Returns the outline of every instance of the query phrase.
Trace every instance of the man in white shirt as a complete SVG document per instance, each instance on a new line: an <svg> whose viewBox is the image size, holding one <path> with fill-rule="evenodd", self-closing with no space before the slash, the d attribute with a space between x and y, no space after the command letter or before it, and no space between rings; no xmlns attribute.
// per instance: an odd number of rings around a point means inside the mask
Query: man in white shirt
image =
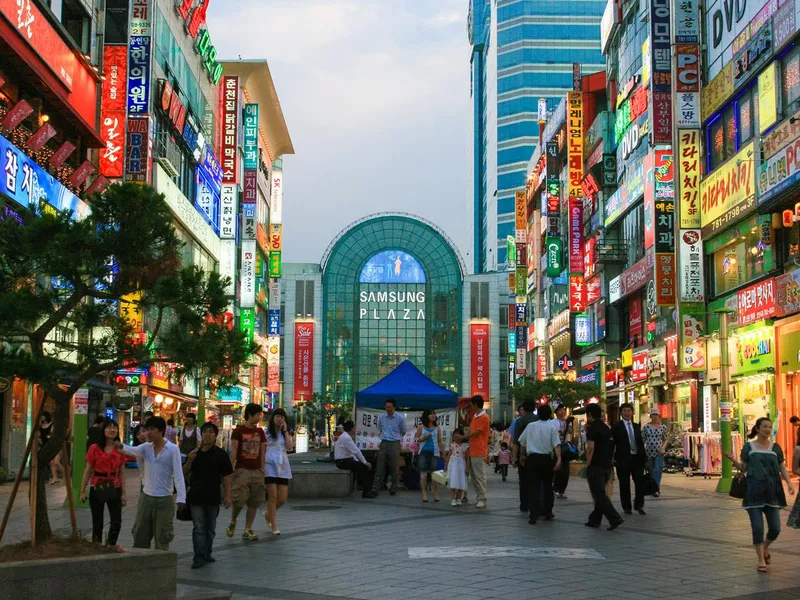
<svg viewBox="0 0 800 600"><path fill-rule="evenodd" d="M356 445L352 436L355 435L355 427L353 421L346 421L343 426L343 431L334 444L334 460L337 467L342 470L349 470L355 473L359 487L363 490L362 495L363 498L369 498L373 497L370 492L372 485L372 466L366 459L361 451Z"/></svg>
<svg viewBox="0 0 800 600"><path fill-rule="evenodd" d="M555 517L552 511L554 503L553 482L553 472L561 467L561 450L558 429L549 422L552 415L552 411L549 405L540 405L537 410L538 420L528 424L518 440L521 447L520 463L528 472L529 492L528 496L529 506L529 524L535 524L542 513L546 520L551 520ZM553 459L555 453L555 466ZM544 505L540 507L542 501Z"/></svg>
<svg viewBox="0 0 800 600"><path fill-rule="evenodd" d="M137 446L118 445L124 454L136 457L138 464L144 467L143 490L139 498L133 531L134 537L134 547L149 549L154 539L156 549L167 551L174 536L173 523L175 515L175 503L172 492L177 489L177 506L182 507L185 503L186 494L179 447L165 439L166 423L162 417L151 417L144 426L148 430L149 441Z"/></svg>

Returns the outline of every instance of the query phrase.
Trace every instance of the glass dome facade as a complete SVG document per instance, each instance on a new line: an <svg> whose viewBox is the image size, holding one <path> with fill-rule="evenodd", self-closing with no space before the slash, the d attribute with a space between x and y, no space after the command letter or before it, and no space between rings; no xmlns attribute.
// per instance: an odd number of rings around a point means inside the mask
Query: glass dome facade
<svg viewBox="0 0 800 600"><path fill-rule="evenodd" d="M461 389L461 297L464 272L463 261L444 233L428 222L409 215L389 214L370 217L354 224L340 234L330 246L323 260L323 347L322 382L327 394L335 398L351 398L359 390L371 385L389 373L403 360L408 359L437 383L455 391Z"/></svg>

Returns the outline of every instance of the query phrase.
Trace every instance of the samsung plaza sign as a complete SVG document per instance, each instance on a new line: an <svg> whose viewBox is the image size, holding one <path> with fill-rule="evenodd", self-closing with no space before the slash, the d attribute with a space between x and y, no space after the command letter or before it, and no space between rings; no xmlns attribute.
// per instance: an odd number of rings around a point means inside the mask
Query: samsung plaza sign
<svg viewBox="0 0 800 600"><path fill-rule="evenodd" d="M368 319L375 320L425 320L425 291L410 292L402 291L360 291L360 320ZM376 305L390 305L405 304L411 306L393 306L389 308L383 308L367 305Z"/></svg>

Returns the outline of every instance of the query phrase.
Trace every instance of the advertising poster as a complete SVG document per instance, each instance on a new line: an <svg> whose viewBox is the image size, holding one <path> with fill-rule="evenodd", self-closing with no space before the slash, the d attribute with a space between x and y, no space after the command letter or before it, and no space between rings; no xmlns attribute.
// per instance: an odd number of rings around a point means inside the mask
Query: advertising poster
<svg viewBox="0 0 800 600"><path fill-rule="evenodd" d="M357 408L357 418L356 445L362 450L377 450L381 440L378 425L379 416L386 414L383 409ZM416 448L414 441L416 429L420 423L423 411L398 411L396 412L405 418L407 432L401 443L401 451L409 451ZM441 427L442 431L443 445L448 448L453 432L457 425L457 409L444 410L440 409L436 411L437 417L437 422Z"/></svg>
<svg viewBox="0 0 800 600"><path fill-rule="evenodd" d="M314 323L310 322L295 322L295 370L294 393L294 400L299 401L310 399L313 393L313 365Z"/></svg>
<svg viewBox="0 0 800 600"><path fill-rule="evenodd" d="M684 304L679 306L679 355L678 368L683 371L706 371L706 352L704 335L705 331L705 304Z"/></svg>
<svg viewBox="0 0 800 600"><path fill-rule="evenodd" d="M470 327L470 376L471 386L470 396L481 395L485 398L489 398L490 390L490 359L489 336L490 325L487 323L472 323Z"/></svg>

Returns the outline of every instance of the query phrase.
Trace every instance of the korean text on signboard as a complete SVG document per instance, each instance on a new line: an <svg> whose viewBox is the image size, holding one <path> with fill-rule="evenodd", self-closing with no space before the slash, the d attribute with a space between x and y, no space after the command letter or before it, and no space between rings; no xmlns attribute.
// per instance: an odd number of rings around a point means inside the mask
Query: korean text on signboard
<svg viewBox="0 0 800 600"><path fill-rule="evenodd" d="M470 337L471 341L470 350L470 363L471 395L481 395L487 398L490 390L490 360L489 337L489 323L473 323L470 327Z"/></svg>
<svg viewBox="0 0 800 600"><path fill-rule="evenodd" d="M738 296L738 320L739 326L744 326L768 318L775 316L776 312L775 283L775 278L769 278L739 291Z"/></svg>
<svg viewBox="0 0 800 600"><path fill-rule="evenodd" d="M700 187L701 203L701 225L704 238L727 227L756 209L755 194L754 144L752 140L733 157L702 180Z"/></svg>
<svg viewBox="0 0 800 600"><path fill-rule="evenodd" d="M113 178L122 178L124 173L124 151L126 104L127 48L123 46L106 46L104 50L104 63L107 80L103 83L101 101L101 115L100 136L106 146L100 151L99 162L99 171L102 176Z"/></svg>
<svg viewBox="0 0 800 600"><path fill-rule="evenodd" d="M150 142L149 131L150 117L128 117L127 122L126 159L125 180L130 181L148 183L151 159L149 149Z"/></svg>
<svg viewBox="0 0 800 600"><path fill-rule="evenodd" d="M690 229L700 227L700 174L701 166L700 143L700 130L684 130L679 133L678 146L678 177L676 182L677 192L676 197L679 204L680 219L679 224L681 228Z"/></svg>
<svg viewBox="0 0 800 600"><path fill-rule="evenodd" d="M239 110L239 80L237 76L225 76L222 80L222 116L221 160L223 171L223 183L232 184L237 183L238 171L238 155L237 146Z"/></svg>
<svg viewBox="0 0 800 600"><path fill-rule="evenodd" d="M583 196L581 182L583 175L583 94L579 92L569 92L568 97L568 116L567 120L568 136L568 147L569 181L568 194L570 198L579 198Z"/></svg>
<svg viewBox="0 0 800 600"><path fill-rule="evenodd" d="M149 113L149 97L151 84L152 6L151 0L132 0L128 49L128 70L127 107L128 115L144 115Z"/></svg>
<svg viewBox="0 0 800 600"><path fill-rule="evenodd" d="M259 105L250 103L245 105L244 128L244 141L243 145L244 155L244 170L257 170L259 166L259 151L258 142L259 120Z"/></svg>
<svg viewBox="0 0 800 600"><path fill-rule="evenodd" d="M701 232L697 229L680 230L678 254L680 263L679 288L679 302L683 303L692 302L704 302L704 262Z"/></svg>
<svg viewBox="0 0 800 600"><path fill-rule="evenodd" d="M526 196L524 191L517 191L515 195L515 223L516 229L527 228L527 219Z"/></svg>
<svg viewBox="0 0 800 600"><path fill-rule="evenodd" d="M296 322L295 327L295 387L294 392L295 400L310 399L313 393L313 366L314 357L313 353L314 337L314 323L310 322Z"/></svg>

